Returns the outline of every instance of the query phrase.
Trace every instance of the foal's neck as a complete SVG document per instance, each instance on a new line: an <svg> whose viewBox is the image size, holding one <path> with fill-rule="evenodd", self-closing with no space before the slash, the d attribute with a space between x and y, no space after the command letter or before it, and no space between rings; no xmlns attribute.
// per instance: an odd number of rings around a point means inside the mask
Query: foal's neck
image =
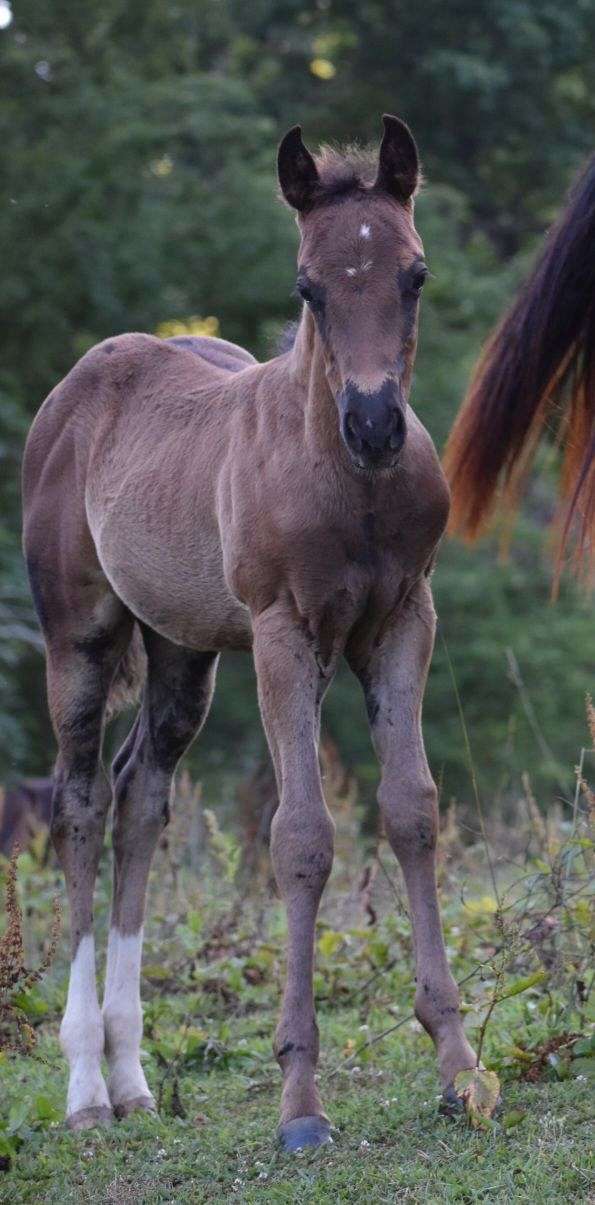
<svg viewBox="0 0 595 1205"><path fill-rule="evenodd" d="M304 418L306 445L314 454L318 452L330 456L341 465L345 464L344 453L339 430L339 419L336 403L328 381L322 341L319 336L314 318L308 308L304 307L291 354L290 362L292 375L306 395Z"/></svg>

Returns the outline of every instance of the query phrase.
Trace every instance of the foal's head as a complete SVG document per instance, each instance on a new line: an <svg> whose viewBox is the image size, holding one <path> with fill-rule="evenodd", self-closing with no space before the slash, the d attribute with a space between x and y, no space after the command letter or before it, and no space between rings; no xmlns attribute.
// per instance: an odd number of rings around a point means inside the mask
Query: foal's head
<svg viewBox="0 0 595 1205"><path fill-rule="evenodd" d="M416 146L408 128L396 117L384 115L384 135L378 156L350 150L343 154L326 148L314 159L302 141L300 126L288 131L279 148L278 167L281 190L288 204L297 210L301 239L298 260L297 288L312 313L323 348L327 377L338 407L341 434L354 463L363 470L389 469L395 465L406 438L406 405L415 352L419 298L427 274L421 241L414 227L412 199L420 177Z"/></svg>

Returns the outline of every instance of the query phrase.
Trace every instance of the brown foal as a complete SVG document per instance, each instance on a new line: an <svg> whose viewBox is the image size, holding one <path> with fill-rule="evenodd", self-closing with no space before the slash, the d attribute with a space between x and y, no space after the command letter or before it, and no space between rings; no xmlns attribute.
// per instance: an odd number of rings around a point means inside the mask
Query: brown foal
<svg viewBox="0 0 595 1205"><path fill-rule="evenodd" d="M419 160L411 134L400 120L386 115L380 155L307 151L296 126L279 146L279 186L299 225L298 289L305 303L292 349L262 365L241 349L216 339L169 340L134 333L110 339L88 352L46 400L31 430L24 463L25 547L31 584L47 647L49 701L59 745L51 833L67 882L72 925L72 968L61 1042L70 1064L68 1122L75 1129L155 1105L139 1062L142 1023L139 984L145 894L153 850L167 818L174 768L205 721L220 650L253 648L260 706L278 781L280 804L272 825L271 855L288 917L287 979L274 1047L283 1075L280 1136L286 1150L328 1141L329 1128L315 1080L319 1046L312 983L316 912L332 865L334 825L324 799L318 757L320 706L342 654L361 682L382 775L379 800L386 831L404 872L410 903L416 958L416 1015L435 1042L443 1088L452 1101L454 1076L476 1062L460 1021L458 991L447 965L435 881L437 802L421 735L421 708L435 625L429 574L450 507L448 491L432 442L407 402L416 344L419 297L427 270L412 214ZM113 790L101 765L104 720L134 679L144 644L146 672L139 715L113 766L114 890L103 1009L96 994L92 894ZM104 1050L108 1068L107 1085L100 1070Z"/></svg>

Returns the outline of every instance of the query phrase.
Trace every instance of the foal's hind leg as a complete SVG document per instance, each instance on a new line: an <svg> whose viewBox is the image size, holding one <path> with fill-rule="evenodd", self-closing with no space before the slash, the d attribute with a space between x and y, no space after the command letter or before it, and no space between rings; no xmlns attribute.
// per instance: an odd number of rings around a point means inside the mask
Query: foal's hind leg
<svg viewBox="0 0 595 1205"><path fill-rule="evenodd" d="M112 1108L121 1117L136 1109L152 1110L155 1106L140 1063L142 1016L140 997L140 971L146 890L151 861L158 838L168 820L171 785L176 764L206 719L213 692L217 654L192 652L173 644L146 628L143 632L148 658L148 675L140 714L114 765L114 890L103 1011L107 1059L109 1070L108 1087Z"/></svg>
<svg viewBox="0 0 595 1205"><path fill-rule="evenodd" d="M86 637L79 631L76 640L66 634L48 641L48 698L59 747L55 776L51 836L66 879L70 907L72 959L67 1005L60 1032L61 1043L70 1065L67 1111L68 1126L77 1129L111 1119L112 1112L101 1070L104 1036L96 989L93 926L93 890L103 842L105 820L112 793L100 762L104 712L111 679L130 637L131 619L120 603L111 596L104 608L101 627L90 625Z"/></svg>
<svg viewBox="0 0 595 1205"><path fill-rule="evenodd" d="M364 687L373 740L382 768L379 801L388 839L401 864L409 898L416 962L415 1015L435 1042L442 1085L447 1102L453 1099L453 1079L462 1070L474 1067L477 1059L465 1035L459 1010L459 992L448 966L440 919L435 873L435 858L438 823L437 792L428 767L421 730L422 699L434 640L435 617L429 583L425 579L417 585L393 625L372 648L349 650L349 658Z"/></svg>

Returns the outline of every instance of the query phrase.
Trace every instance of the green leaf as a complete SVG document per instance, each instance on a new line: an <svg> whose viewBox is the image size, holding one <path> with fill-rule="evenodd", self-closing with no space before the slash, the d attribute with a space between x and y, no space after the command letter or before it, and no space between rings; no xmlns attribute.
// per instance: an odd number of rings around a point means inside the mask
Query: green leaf
<svg viewBox="0 0 595 1205"><path fill-rule="evenodd" d="M547 972L543 969L530 975L514 981L511 985L499 994L498 1001L501 1001L523 993L544 980L547 976Z"/></svg>
<svg viewBox="0 0 595 1205"><path fill-rule="evenodd" d="M4 1133L0 1132L0 1156L5 1157L12 1158L17 1154L18 1148L18 1141Z"/></svg>
<svg viewBox="0 0 595 1205"><path fill-rule="evenodd" d="M563 1081L571 1077L570 1062L567 1056L565 1059L559 1052L551 1052L547 1057L547 1063L558 1080Z"/></svg>
<svg viewBox="0 0 595 1205"><path fill-rule="evenodd" d="M318 949L321 954L326 957L332 956L341 946L344 939L342 933L329 929L322 934L318 940Z"/></svg>
<svg viewBox="0 0 595 1205"><path fill-rule="evenodd" d="M30 1118L31 1106L31 1102L29 1098L25 1097L13 1104L9 1111L6 1129L8 1136L15 1135L18 1131Z"/></svg>
<svg viewBox="0 0 595 1205"><path fill-rule="evenodd" d="M34 1114L37 1120L50 1122L61 1120L61 1113L47 1096L39 1094L34 1101Z"/></svg>
<svg viewBox="0 0 595 1205"><path fill-rule="evenodd" d="M510 1057L522 1063L531 1064L534 1060L534 1055L525 1050L517 1045L513 1045L504 1052Z"/></svg>
<svg viewBox="0 0 595 1205"><path fill-rule="evenodd" d="M148 980L164 980L168 978L170 974L166 966L159 964L146 964L142 969L143 977Z"/></svg>
<svg viewBox="0 0 595 1205"><path fill-rule="evenodd" d="M551 866L544 861L538 858L533 859L533 863L538 870L543 874L550 875L552 870Z"/></svg>
<svg viewBox="0 0 595 1205"><path fill-rule="evenodd" d="M505 1115L502 1121L503 1127L506 1129L510 1129L516 1126L522 1122L526 1115L526 1110L516 1109L518 1110L512 1110Z"/></svg>
<svg viewBox="0 0 595 1205"><path fill-rule="evenodd" d="M204 925L204 917L201 911L193 910L188 912L186 920L187 926L196 936L202 932Z"/></svg>
<svg viewBox="0 0 595 1205"><path fill-rule="evenodd" d="M595 1032L588 1036L580 1039L573 1044L572 1051L572 1058L578 1058L584 1057L587 1058L595 1057Z"/></svg>
<svg viewBox="0 0 595 1205"><path fill-rule="evenodd" d="M12 1004L23 1012L29 1018L39 1018L47 1014L48 1010L48 1004L39 992L33 988L28 991L23 991L15 993L12 998Z"/></svg>

